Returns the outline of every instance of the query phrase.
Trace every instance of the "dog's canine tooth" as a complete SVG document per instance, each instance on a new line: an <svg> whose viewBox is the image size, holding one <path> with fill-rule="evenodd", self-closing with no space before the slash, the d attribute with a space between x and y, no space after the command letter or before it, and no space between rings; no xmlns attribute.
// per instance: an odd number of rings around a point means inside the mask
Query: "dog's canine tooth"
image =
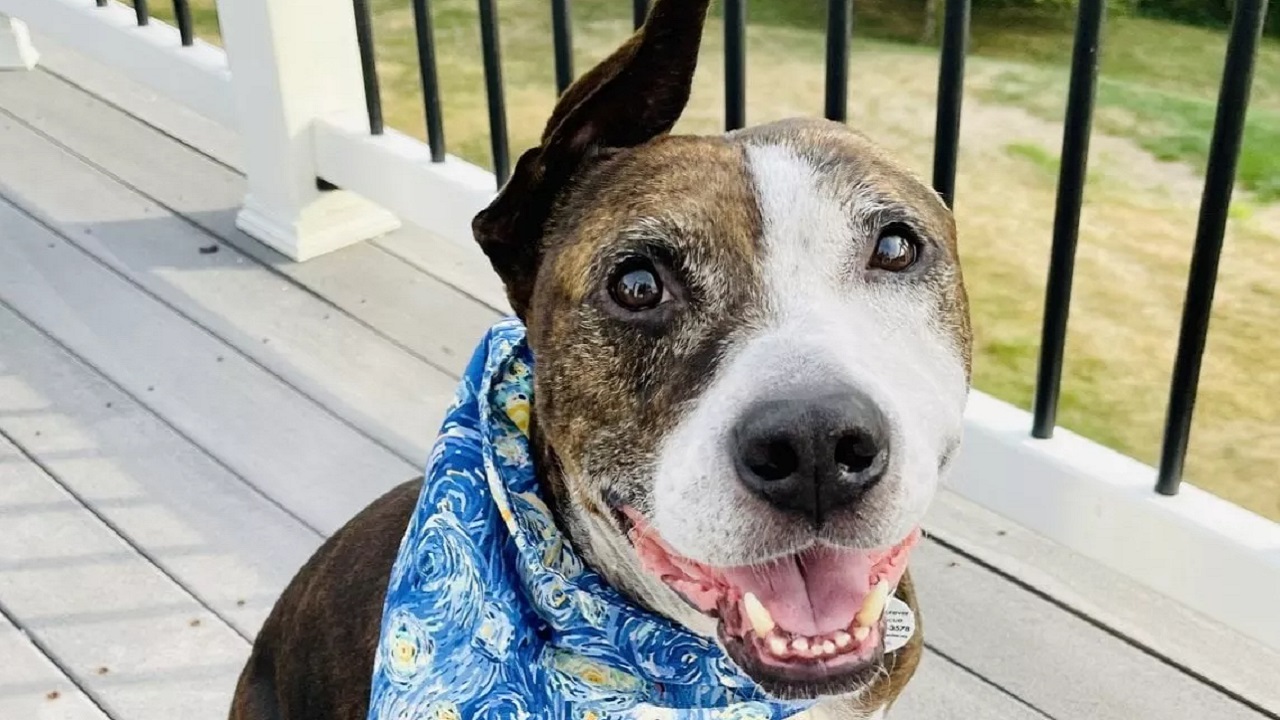
<svg viewBox="0 0 1280 720"><path fill-rule="evenodd" d="M869 627L878 622L885 608L889 593L889 583L881 579L874 588L855 617L856 624L861 627Z"/></svg>
<svg viewBox="0 0 1280 720"><path fill-rule="evenodd" d="M787 653L788 645L786 639L779 635L772 635L768 637L767 644L769 651L776 656L783 656Z"/></svg>
<svg viewBox="0 0 1280 720"><path fill-rule="evenodd" d="M848 647L852 644L853 640L852 636L848 632L842 631L837 631L833 636L834 643L837 647L842 649Z"/></svg>
<svg viewBox="0 0 1280 720"><path fill-rule="evenodd" d="M852 637L858 642L863 642L870 635L871 627L862 626L855 629Z"/></svg>
<svg viewBox="0 0 1280 720"><path fill-rule="evenodd" d="M776 627L776 623L767 609L753 593L749 592L743 596L743 607L750 623L758 637L767 637Z"/></svg>

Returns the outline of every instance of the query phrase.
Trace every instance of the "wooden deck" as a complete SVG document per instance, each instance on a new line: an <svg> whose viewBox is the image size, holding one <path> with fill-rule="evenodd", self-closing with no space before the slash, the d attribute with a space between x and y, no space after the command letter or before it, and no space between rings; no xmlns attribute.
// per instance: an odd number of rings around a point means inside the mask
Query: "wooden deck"
<svg viewBox="0 0 1280 720"><path fill-rule="evenodd" d="M45 69L0 75L0 719L214 720L223 717L251 639L279 591L320 540L375 496L417 472L465 357L502 305L493 279L453 247L408 230L299 265L291 264L237 231L233 219L245 187L233 136L61 50L44 44ZM1280 708L1280 658L1269 652L944 492L915 565L930 651L894 718L906 720L1135 720L1276 718Z"/></svg>

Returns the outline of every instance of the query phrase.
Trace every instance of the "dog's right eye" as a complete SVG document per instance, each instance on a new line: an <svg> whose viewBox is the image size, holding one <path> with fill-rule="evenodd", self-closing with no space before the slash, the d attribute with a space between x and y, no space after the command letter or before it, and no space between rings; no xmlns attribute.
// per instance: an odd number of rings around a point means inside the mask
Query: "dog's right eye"
<svg viewBox="0 0 1280 720"><path fill-rule="evenodd" d="M640 312L656 308L664 299L664 288L658 272L651 261L641 258L636 258L623 263L614 272L609 285L610 295L614 302L622 308L632 312Z"/></svg>

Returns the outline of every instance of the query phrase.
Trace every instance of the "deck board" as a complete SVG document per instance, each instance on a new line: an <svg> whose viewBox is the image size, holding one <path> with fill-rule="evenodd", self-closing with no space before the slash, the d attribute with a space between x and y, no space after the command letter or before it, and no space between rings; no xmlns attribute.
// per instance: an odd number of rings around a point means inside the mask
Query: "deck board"
<svg viewBox="0 0 1280 720"><path fill-rule="evenodd" d="M205 328L338 415L351 420L413 464L420 464L426 455L425 442L439 425L440 411L452 399L455 381L450 375L405 351L304 289L277 276L230 246L206 255L200 249L217 245L214 237L85 164L23 126L0 127L0 156L12 160L5 179L10 199L43 220L65 238L187 318Z"/></svg>
<svg viewBox="0 0 1280 720"><path fill-rule="evenodd" d="M0 606L58 659L67 672L114 717L135 720L222 720L226 713L237 673L247 655L248 643L118 537L5 438L0 438L0 467L4 468L4 483L0 483L0 513L4 513L5 531L0 534Z"/></svg>
<svg viewBox="0 0 1280 720"><path fill-rule="evenodd" d="M991 684L931 650L926 651L916 675L906 688L891 714L892 720L1044 720L1045 715L1029 707L1015 697L998 689Z"/></svg>
<svg viewBox="0 0 1280 720"><path fill-rule="evenodd" d="M0 294L1 300L81 357L183 433L187 437L316 528L331 533L357 509L416 472L416 468L280 380L235 349L146 294L4 201L0 205ZM315 493L316 483L323 483L329 492Z"/></svg>
<svg viewBox="0 0 1280 720"><path fill-rule="evenodd" d="M29 638L0 614L0 718L19 720L108 720L108 716L42 653Z"/></svg>
<svg viewBox="0 0 1280 720"><path fill-rule="evenodd" d="M0 405L0 433L4 433L132 544L247 638L253 636L287 582L322 539L263 496L247 482L185 438L119 388L4 307L0 308L0 385L4 400Z"/></svg>
<svg viewBox="0 0 1280 720"><path fill-rule="evenodd" d="M117 628L147 620L163 624L204 603L232 624L209 623L241 644L226 651L233 667L267 607L310 548L375 495L413 474L472 344L506 305L489 271L441 241L407 230L301 264L289 263L234 228L245 180L218 152L227 142L182 144L77 86L44 72L0 74L0 201L0 339L0 406L0 428L50 471L34 473L63 491L22 501L30 525L56 526L71 489L102 518L80 508L78 530L99 549L57 558L29 545L10 551L17 574L0 588L21 600L14 617L42 632L41 641L66 667L79 668L85 648L133 657L144 649ZM915 563L930 651L893 717L898 720L1151 719L1203 717L1225 720L1262 717L1201 682L931 541ZM121 562L165 589L142 613L82 613L79 636L51 625L31 596L66 586L46 575L86 573ZM179 662L152 665L126 683L113 673L83 679L120 720L163 718L175 699L145 695L228 692L236 667L192 668ZM152 107L168 123L192 119ZM218 243L220 252L202 256L197 248Z"/></svg>
<svg viewBox="0 0 1280 720"><path fill-rule="evenodd" d="M39 73L0 75L0 110L29 125L89 163L104 168L143 199L184 217L187 221L298 284L437 367L460 372L478 338L500 313L472 297L481 276L489 289L482 295L490 302L501 302L493 274L487 266L458 269L467 262L449 245L414 232L398 233L397 251L416 247L412 262L371 242L357 245L301 264L292 263L236 229L234 217L246 191L243 177L220 162L158 133L147 125L53 77ZM433 256L438 262L426 262L421 255Z"/></svg>
<svg viewBox="0 0 1280 720"><path fill-rule="evenodd" d="M912 573L918 587L927 642L1053 717L1098 720L1167 720L1172 710L1178 713L1172 717L1242 720L1260 717L1256 712L1196 680L935 543L925 543L912 555Z"/></svg>

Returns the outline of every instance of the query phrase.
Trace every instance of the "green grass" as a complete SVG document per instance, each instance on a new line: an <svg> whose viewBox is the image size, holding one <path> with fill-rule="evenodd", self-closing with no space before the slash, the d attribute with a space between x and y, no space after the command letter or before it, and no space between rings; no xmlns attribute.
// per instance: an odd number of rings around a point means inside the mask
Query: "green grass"
<svg viewBox="0 0 1280 720"><path fill-rule="evenodd" d="M1057 172L1060 160L1057 156L1039 145L1031 142L1016 142L1005 145L1005 152L1012 157L1020 158L1049 173Z"/></svg>
<svg viewBox="0 0 1280 720"><path fill-rule="evenodd" d="M1199 96L1181 94L1151 86L1103 76L1097 86L1095 129L1107 134L1131 139L1160 160L1185 163L1201 171L1205 167L1216 114L1216 100L1208 88ZM1246 129L1238 170L1238 184L1264 202L1280 199L1280 113L1258 102L1246 118ZM1021 106L1045 118L1060 122L1064 108L1062 91L1067 76L1059 69L1028 65L1010 69L998 75L990 86L980 91L980 96L999 102Z"/></svg>
<svg viewBox="0 0 1280 720"><path fill-rule="evenodd" d="M1183 162L1202 172L1207 160L1225 51L1223 32L1140 18L1112 17L1104 23L1095 127L1103 133L1130 138L1161 160ZM1018 62L981 95L1025 108L1058 122L1064 110L1068 66L1072 48L1071 21L1061 17L1013 17L991 13L977 15L971 48L976 55ZM1265 41L1260 48L1237 182L1264 201L1280 199L1280 43Z"/></svg>
<svg viewBox="0 0 1280 720"><path fill-rule="evenodd" d="M1183 162L1202 170L1206 162L1224 51L1222 32L1139 18L1111 17L1105 23L1095 126L1104 133L1131 138L1161 160ZM1067 67L1072 49L1072 16L988 10L974 16L970 51L977 56L1018 62L978 95L1028 109L1047 119L1060 120L1063 110ZM1259 58L1253 100L1240 161L1238 183L1264 201L1280 198L1280 43L1264 42ZM421 125L411 20L406 3L395 0L374 0L380 63L391 125L416 132ZM438 0L434 5L446 104L476 108L483 100L477 63L465 61L479 53L474 3L461 0ZM550 85L549 13L541 2L508 3L500 6L503 33L537 33L543 42L506 41L508 86L515 89ZM857 31L861 35L919 42L923 24L922 3L893 0L870 0L859 5ZM825 3L818 0L758 0L750 6L750 22L756 27L822 31L826 23ZM610 40L625 36L630 5L614 0L580 0L572 5L579 36L604 29ZM464 130L448 134L464 139L452 149L467 159L489 166L487 140ZM192 3L196 26L204 38L218 40L216 13L207 1ZM542 44L537 56L519 57L510 51L519 45ZM579 51L579 68L599 54ZM167 7L159 7L156 15L167 19Z"/></svg>
<svg viewBox="0 0 1280 720"><path fill-rule="evenodd" d="M1222 63L1223 33L1145 20L1107 19L1094 141L1081 235L1060 410L1062 425L1149 463L1156 460L1199 192L1195 176L1203 171ZM977 13L974 18L961 151L957 219L975 326L974 373L976 387L1026 409L1034 392L1045 269L1052 219L1072 26L1070 18ZM1189 477L1202 487L1272 518L1280 519L1280 365L1280 203L1280 120L1280 43L1266 41L1260 55L1238 186L1253 193L1236 200L1218 291L1189 462ZM937 66L935 49L920 43L920 3L903 0L860 0L852 68L852 122L925 177L930 161ZM825 0L752 0L750 7L748 89L750 122L822 111ZM448 150L479 165L491 166L476 6L473 0L433 0ZM499 3L512 152L534 144L555 100L548 4L523 0ZM404 0L372 0L385 114L389 126L422 138L424 128L411 11ZM574 0L575 67L581 72L613 49L631 32L630 4L621 0ZM716 132L721 125L721 28L714 18L707 31L702 71L681 131ZM201 36L217 40L209 0L194 0ZM1169 192L1146 187L1166 176L1178 181ZM1184 164L1185 169L1151 162L1150 156Z"/></svg>

